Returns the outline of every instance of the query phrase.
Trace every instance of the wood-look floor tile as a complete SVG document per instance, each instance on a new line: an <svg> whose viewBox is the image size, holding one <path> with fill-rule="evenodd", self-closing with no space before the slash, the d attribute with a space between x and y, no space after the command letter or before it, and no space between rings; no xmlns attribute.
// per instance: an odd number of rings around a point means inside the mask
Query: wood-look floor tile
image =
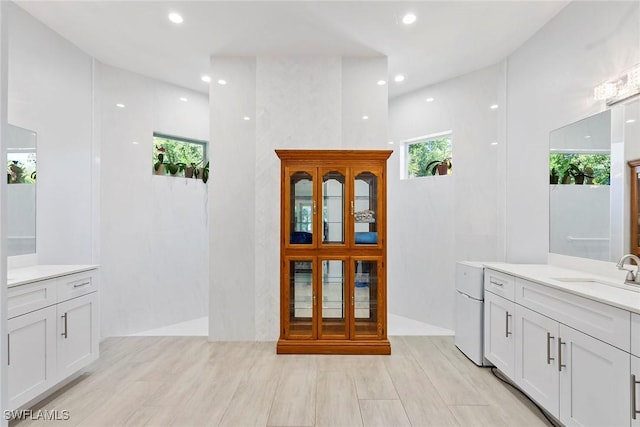
<svg viewBox="0 0 640 427"><path fill-rule="evenodd" d="M313 426L315 423L315 414L316 388L317 372L315 363L311 362L307 362L309 366L303 367L297 366L291 369L283 370L281 373L274 399L271 408L267 424L270 426Z"/></svg>
<svg viewBox="0 0 640 427"><path fill-rule="evenodd" d="M400 400L360 400L360 405L364 427L396 427L411 426L408 417Z"/></svg>
<svg viewBox="0 0 640 427"><path fill-rule="evenodd" d="M316 402L316 426L340 427L345 426L349 427L362 426L362 418L360 413L359 404L353 379L348 372L338 371L318 371Z"/></svg>

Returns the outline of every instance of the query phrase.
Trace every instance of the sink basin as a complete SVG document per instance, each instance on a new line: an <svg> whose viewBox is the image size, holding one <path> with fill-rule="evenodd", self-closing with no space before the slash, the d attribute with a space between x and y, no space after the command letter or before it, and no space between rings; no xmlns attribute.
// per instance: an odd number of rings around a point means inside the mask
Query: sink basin
<svg viewBox="0 0 640 427"><path fill-rule="evenodd" d="M567 277L553 277L549 279L561 282L570 283L578 285L591 286L596 285L600 285L620 288L637 292L640 292L640 285L630 285L622 283L616 283L598 280L593 278Z"/></svg>

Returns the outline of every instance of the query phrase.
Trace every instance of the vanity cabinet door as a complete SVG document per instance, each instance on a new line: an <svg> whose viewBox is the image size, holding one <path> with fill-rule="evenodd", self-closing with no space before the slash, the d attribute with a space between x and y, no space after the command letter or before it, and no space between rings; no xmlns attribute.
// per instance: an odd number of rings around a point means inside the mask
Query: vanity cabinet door
<svg viewBox="0 0 640 427"><path fill-rule="evenodd" d="M634 427L640 427L640 357L631 356L632 391L631 402L631 419L632 417L631 426Z"/></svg>
<svg viewBox="0 0 640 427"><path fill-rule="evenodd" d="M554 416L558 418L559 406L559 374L557 360L557 348L559 324L554 320L518 305L516 311L515 324L516 356L515 381L518 386Z"/></svg>
<svg viewBox="0 0 640 427"><path fill-rule="evenodd" d="M490 361L509 378L513 378L515 365L515 342L513 332L513 317L515 310L515 303L512 302L489 292L485 292L485 336L484 345L485 357Z"/></svg>
<svg viewBox="0 0 640 427"><path fill-rule="evenodd" d="M8 320L8 405L10 410L16 409L45 391L56 382L56 306L50 306Z"/></svg>
<svg viewBox="0 0 640 427"><path fill-rule="evenodd" d="M57 307L58 325L58 343L57 347L58 355L58 379L61 380L81 369L98 358L98 307L97 292L59 303Z"/></svg>
<svg viewBox="0 0 640 427"><path fill-rule="evenodd" d="M629 426L631 405L630 370L630 354L564 325L560 325L557 361L560 371L560 421L567 426Z"/></svg>

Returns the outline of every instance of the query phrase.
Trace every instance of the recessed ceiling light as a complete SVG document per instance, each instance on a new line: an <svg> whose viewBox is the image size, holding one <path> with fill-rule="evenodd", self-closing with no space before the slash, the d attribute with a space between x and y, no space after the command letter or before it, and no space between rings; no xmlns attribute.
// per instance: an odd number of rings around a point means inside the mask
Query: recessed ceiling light
<svg viewBox="0 0 640 427"><path fill-rule="evenodd" d="M134 145L138 145L140 143L137 141L132 141L133 146Z"/></svg>
<svg viewBox="0 0 640 427"><path fill-rule="evenodd" d="M401 74L399 74L395 76L394 79L395 82L399 83L405 80L405 76Z"/></svg>
<svg viewBox="0 0 640 427"><path fill-rule="evenodd" d="M125 108L125 104L119 103L118 104L117 102L116 107L121 108Z"/></svg>
<svg viewBox="0 0 640 427"><path fill-rule="evenodd" d="M185 97L180 97L179 100L183 102L187 102L189 100Z"/></svg>
<svg viewBox="0 0 640 427"><path fill-rule="evenodd" d="M227 81L223 79L220 79L216 82L221 85L226 85L227 83Z"/></svg>
<svg viewBox="0 0 640 427"><path fill-rule="evenodd" d="M386 84L386 81L384 80L379 80L377 83L377 85L382 86Z"/></svg>
<svg viewBox="0 0 640 427"><path fill-rule="evenodd" d="M589 135L585 135L585 139L589 139L592 137Z"/></svg>
<svg viewBox="0 0 640 427"><path fill-rule="evenodd" d="M251 119L249 118L251 117L245 116L244 115L243 120L248 121Z"/></svg>
<svg viewBox="0 0 640 427"><path fill-rule="evenodd" d="M183 22L183 18L180 14L173 12L168 15L169 20L173 22L173 23L180 24Z"/></svg>
<svg viewBox="0 0 640 427"><path fill-rule="evenodd" d="M389 145L393 145L394 143L394 141L389 141L388 143Z"/></svg>
<svg viewBox="0 0 640 427"><path fill-rule="evenodd" d="M630 119L626 120L626 123L633 123L637 120L633 119Z"/></svg>
<svg viewBox="0 0 640 427"><path fill-rule="evenodd" d="M363 120L367 120L370 118L366 115L365 115L363 116L362 117Z"/></svg>
<svg viewBox="0 0 640 427"><path fill-rule="evenodd" d="M498 145L498 142L494 141L495 142L491 142L492 147L493 146Z"/></svg>
<svg viewBox="0 0 640 427"><path fill-rule="evenodd" d="M428 97L430 98L426 98L426 102L433 102L434 100L434 98L432 97Z"/></svg>
<svg viewBox="0 0 640 427"><path fill-rule="evenodd" d="M408 25L412 24L417 20L416 15L415 15L411 13L407 13L402 19L403 24Z"/></svg>
<svg viewBox="0 0 640 427"><path fill-rule="evenodd" d="M490 109L495 110L496 108L497 110L499 106L496 104L492 104L490 107Z"/></svg>
<svg viewBox="0 0 640 427"><path fill-rule="evenodd" d="M206 75L202 75L201 78L202 81L208 83L212 82L211 81L211 80L210 76Z"/></svg>

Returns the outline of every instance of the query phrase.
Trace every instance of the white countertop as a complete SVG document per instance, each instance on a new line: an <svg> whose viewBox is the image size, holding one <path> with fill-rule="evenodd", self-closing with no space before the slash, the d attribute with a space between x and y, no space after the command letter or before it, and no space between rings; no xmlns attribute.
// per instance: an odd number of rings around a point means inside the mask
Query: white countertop
<svg viewBox="0 0 640 427"><path fill-rule="evenodd" d="M37 281L45 280L53 278L90 270L98 268L98 265L36 265L32 266L12 269L8 269L7 280L8 287L13 287Z"/></svg>
<svg viewBox="0 0 640 427"><path fill-rule="evenodd" d="M485 267L567 292L640 314L640 285L637 290L633 290L635 285L624 285L623 281L617 282L612 278L589 273L582 271L569 269L547 264L520 264L498 263L484 263ZM590 279L605 283L616 284L622 287L611 286L598 283L575 283L556 280L553 278L575 278Z"/></svg>

